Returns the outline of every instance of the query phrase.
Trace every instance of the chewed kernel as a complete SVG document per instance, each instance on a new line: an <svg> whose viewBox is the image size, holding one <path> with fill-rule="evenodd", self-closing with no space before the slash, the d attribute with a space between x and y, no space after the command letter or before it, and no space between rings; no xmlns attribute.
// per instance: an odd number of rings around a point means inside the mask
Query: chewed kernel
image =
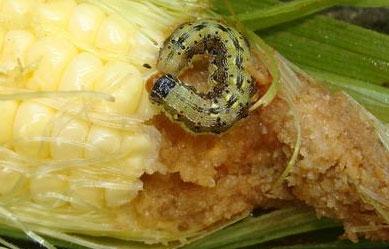
<svg viewBox="0 0 389 249"><path fill-rule="evenodd" d="M152 151L153 147L153 143L150 138L146 135L142 133L136 133L138 134L126 135L124 136L122 140L121 149L122 153L127 153L125 154L133 155L142 156L147 158Z"/></svg>
<svg viewBox="0 0 389 249"><path fill-rule="evenodd" d="M54 110L46 106L30 101L23 101L20 105L17 111L13 128L13 136L14 148L17 153L33 158L47 158L49 155L49 151L48 142L46 138L50 137L51 127L54 115Z"/></svg>
<svg viewBox="0 0 389 249"><path fill-rule="evenodd" d="M146 167L144 158L141 156L134 155L126 159L123 164L118 165L119 168L121 173L126 176L131 177L138 178L143 174L144 170L145 166Z"/></svg>
<svg viewBox="0 0 389 249"><path fill-rule="evenodd" d="M132 185L127 188L129 189L111 189L109 188L105 189L105 201L107 206L110 207L118 207L128 203L133 199L135 198L138 192L138 191L142 190L143 185L141 181L137 180L132 184Z"/></svg>
<svg viewBox="0 0 389 249"><path fill-rule="evenodd" d="M88 4L79 4L74 8L72 13L71 13L68 25L68 29L71 34L76 41L82 42L90 44L94 43L98 29L99 29L100 25L104 18L104 13L98 8L92 5Z"/></svg>

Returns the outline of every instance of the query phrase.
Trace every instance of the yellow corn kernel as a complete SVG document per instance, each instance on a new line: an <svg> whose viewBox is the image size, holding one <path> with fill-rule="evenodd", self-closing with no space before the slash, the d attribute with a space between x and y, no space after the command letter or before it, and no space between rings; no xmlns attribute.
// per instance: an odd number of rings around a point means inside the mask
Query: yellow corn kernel
<svg viewBox="0 0 389 249"><path fill-rule="evenodd" d="M72 200L71 205L76 208L83 209L98 208L102 208L104 205L104 193L102 189L89 187L79 187L77 186L73 188L70 196Z"/></svg>
<svg viewBox="0 0 389 249"><path fill-rule="evenodd" d="M95 86L95 90L107 93L115 97L115 102L102 102L99 107L104 111L109 112L113 112L121 114L130 114L135 112L139 104L142 93L144 87L144 83L140 73L135 67L129 64L120 62L111 62L106 65L103 73L100 79L96 82Z"/></svg>
<svg viewBox="0 0 389 249"><path fill-rule="evenodd" d="M37 203L41 203L47 205L51 207L58 207L66 204L66 200L63 197L67 194L68 190L68 185L67 180L63 177L59 175L44 175L46 176L35 177L31 179L30 184L30 191L32 199Z"/></svg>
<svg viewBox="0 0 389 249"><path fill-rule="evenodd" d="M72 13L73 9L76 5L75 1L71 0L55 0L57 1L52 1L45 3L40 3L38 4L34 13L34 20L38 23L42 25L46 25L48 24L58 26L56 27L66 28L71 13Z"/></svg>
<svg viewBox="0 0 389 249"><path fill-rule="evenodd" d="M56 38L45 38L34 43L29 50L26 61L27 65L35 65L36 68L32 77L27 85L28 88L38 90L51 91L56 90L65 68L71 60L76 56L77 50L71 43L64 39Z"/></svg>
<svg viewBox="0 0 389 249"><path fill-rule="evenodd" d="M0 168L0 195L5 195L10 193L13 192L13 191L18 184L22 178L22 176L19 172L13 171L9 169L4 168Z"/></svg>
<svg viewBox="0 0 389 249"><path fill-rule="evenodd" d="M0 125L0 145L2 145L6 143L10 143L13 137L13 128L16 114L18 107L18 101L0 101L0 109L2 113L2 117Z"/></svg>
<svg viewBox="0 0 389 249"><path fill-rule="evenodd" d="M85 158L107 157L116 153L119 153L120 149L121 141L121 135L119 131L109 128L93 125L90 130L87 140L88 147L85 150Z"/></svg>
<svg viewBox="0 0 389 249"><path fill-rule="evenodd" d="M103 67L101 60L95 56L89 53L80 53L72 60L65 70L64 75L63 75L59 86L59 90L65 91L70 90L93 90L95 81L98 79Z"/></svg>
<svg viewBox="0 0 389 249"><path fill-rule="evenodd" d="M93 44L95 40L97 32L100 26L100 25L104 18L104 13L98 8L92 5L88 4L80 4L74 8L72 14L71 12L70 19L68 25L68 29L71 34L75 40L86 43Z"/></svg>
<svg viewBox="0 0 389 249"><path fill-rule="evenodd" d="M112 16L104 19L98 31L95 44L97 48L98 48L113 52L128 52L131 42L129 28L124 25L119 19Z"/></svg>
<svg viewBox="0 0 389 249"><path fill-rule="evenodd" d="M89 131L89 126L87 122L81 120L69 115L64 114L60 116L55 118L53 123L53 127L51 135L55 141L51 143L50 150L52 158L57 159L77 159L84 158L84 152L86 141Z"/></svg>
<svg viewBox="0 0 389 249"><path fill-rule="evenodd" d="M87 174L76 169L71 171L70 177L71 181L69 183L70 191L69 195L71 204L71 206L75 208L82 209L100 208L104 207L104 189L92 186L86 186L82 184L85 182L90 182L91 180Z"/></svg>
<svg viewBox="0 0 389 249"><path fill-rule="evenodd" d="M25 58L27 49L31 46L35 39L33 34L27 31L23 30L14 30L6 33L4 39L3 49L0 58L0 69L5 71L14 69L20 66L20 64L25 67Z"/></svg>
<svg viewBox="0 0 389 249"><path fill-rule="evenodd" d="M118 207L128 203L133 199L135 198L137 194L142 188L143 187L142 182L138 181L137 181L132 185L134 186L130 186L129 189L105 189L105 202L108 207Z"/></svg>
<svg viewBox="0 0 389 249"><path fill-rule="evenodd" d="M135 155L128 158L121 163L116 166L119 170L122 175L125 176L129 177L138 178L144 173L145 166L145 162L144 157Z"/></svg>
<svg viewBox="0 0 389 249"><path fill-rule="evenodd" d="M153 147L153 143L150 138L146 135L142 133L136 133L138 134L128 135L124 136L122 142L121 147L121 151L130 155L142 156L146 158L147 158L152 151Z"/></svg>
<svg viewBox="0 0 389 249"><path fill-rule="evenodd" d="M15 151L21 155L27 156L33 158L47 158L49 155L48 143L44 139L50 136L51 124L54 114L54 110L43 105L30 101L23 101L20 105L17 111L13 128L14 144Z"/></svg>
<svg viewBox="0 0 389 249"><path fill-rule="evenodd" d="M22 28L28 25L30 20L29 21L29 17L34 8L36 1L26 0L3 0L1 8L2 7L1 11L2 15L3 23L10 25L11 27Z"/></svg>
<svg viewBox="0 0 389 249"><path fill-rule="evenodd" d="M5 38L6 31L5 30L3 27L0 27L0 51L2 51Z"/></svg>

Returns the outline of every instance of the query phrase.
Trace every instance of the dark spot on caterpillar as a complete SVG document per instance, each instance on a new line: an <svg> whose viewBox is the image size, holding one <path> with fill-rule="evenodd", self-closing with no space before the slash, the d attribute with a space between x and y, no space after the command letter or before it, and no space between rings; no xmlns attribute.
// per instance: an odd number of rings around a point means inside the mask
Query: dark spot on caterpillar
<svg viewBox="0 0 389 249"><path fill-rule="evenodd" d="M144 67L148 69L149 69L153 68L148 64L146 63L142 65Z"/></svg>
<svg viewBox="0 0 389 249"><path fill-rule="evenodd" d="M240 46L239 41L235 38L232 39L235 49L236 48L238 50L240 50Z"/></svg>
<svg viewBox="0 0 389 249"><path fill-rule="evenodd" d="M235 62L236 66L240 69L242 69L243 58L239 55L239 57L238 55L235 59Z"/></svg>
<svg viewBox="0 0 389 249"><path fill-rule="evenodd" d="M243 78L241 74L240 73L237 77L236 82L237 88L240 89L241 89L243 82Z"/></svg>
<svg viewBox="0 0 389 249"><path fill-rule="evenodd" d="M233 104L237 101L237 97L235 96L231 96L229 100L227 102L227 108L231 108Z"/></svg>
<svg viewBox="0 0 389 249"><path fill-rule="evenodd" d="M210 108L209 111L210 114L218 114L220 112L220 108Z"/></svg>
<svg viewBox="0 0 389 249"><path fill-rule="evenodd" d="M195 26L192 28L196 31L199 31L206 27L206 25L204 24L200 24Z"/></svg>
<svg viewBox="0 0 389 249"><path fill-rule="evenodd" d="M221 118L219 117L217 117L216 121L219 125L221 122Z"/></svg>
<svg viewBox="0 0 389 249"><path fill-rule="evenodd" d="M240 119L244 118L248 116L248 107L247 105L239 109L237 115L239 119Z"/></svg>
<svg viewBox="0 0 389 249"><path fill-rule="evenodd" d="M228 32L228 29L222 25L220 23L219 25L218 23L217 28L225 32Z"/></svg>

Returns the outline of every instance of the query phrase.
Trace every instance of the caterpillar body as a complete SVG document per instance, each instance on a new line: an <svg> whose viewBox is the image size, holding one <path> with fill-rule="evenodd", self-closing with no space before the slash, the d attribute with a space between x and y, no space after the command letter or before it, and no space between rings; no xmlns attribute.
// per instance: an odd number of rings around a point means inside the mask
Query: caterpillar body
<svg viewBox="0 0 389 249"><path fill-rule="evenodd" d="M247 116L251 98L253 94L253 85L251 75L245 70L250 55L248 41L237 31L219 22L211 20L201 20L196 22L184 24L177 28L165 42L159 54L157 68L165 74L155 82L150 94L150 99L154 103L162 106L164 111L173 119L182 123L193 132L220 133L231 127L235 122ZM198 92L195 88L184 83L177 78L181 70L187 65L194 55L208 53L211 57L209 67L209 75L208 82L212 89L205 93Z"/></svg>

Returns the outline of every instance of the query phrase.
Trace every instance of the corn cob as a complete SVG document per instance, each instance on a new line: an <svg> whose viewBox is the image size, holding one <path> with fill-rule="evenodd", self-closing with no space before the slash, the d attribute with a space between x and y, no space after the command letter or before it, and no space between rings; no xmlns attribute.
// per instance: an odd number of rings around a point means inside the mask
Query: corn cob
<svg viewBox="0 0 389 249"><path fill-rule="evenodd" d="M125 5L132 15L121 15L109 8L108 1L90 1L57 0L49 1L27 0L1 0L0 5L0 109L3 113L0 127L0 203L21 222L26 222L32 225L37 224L46 216L45 224L68 231L91 231L95 234L109 234L115 237L142 239L129 213L128 206L142 188L142 181L138 178L145 173L164 172L164 167L156 161L159 142L159 134L153 127L143 124L153 113L149 106L144 78L149 72L142 64L154 65L159 47L166 35L166 27L174 27L178 22L182 22L184 13L162 10L158 5L133 1L113 1ZM123 220L112 217L111 209L128 218ZM155 235L146 235L144 239L153 241ZM99 224L106 224L101 228L92 228ZM5 202L11 198L18 202ZM37 213L44 215L36 218ZM59 221L67 224L58 225Z"/></svg>

